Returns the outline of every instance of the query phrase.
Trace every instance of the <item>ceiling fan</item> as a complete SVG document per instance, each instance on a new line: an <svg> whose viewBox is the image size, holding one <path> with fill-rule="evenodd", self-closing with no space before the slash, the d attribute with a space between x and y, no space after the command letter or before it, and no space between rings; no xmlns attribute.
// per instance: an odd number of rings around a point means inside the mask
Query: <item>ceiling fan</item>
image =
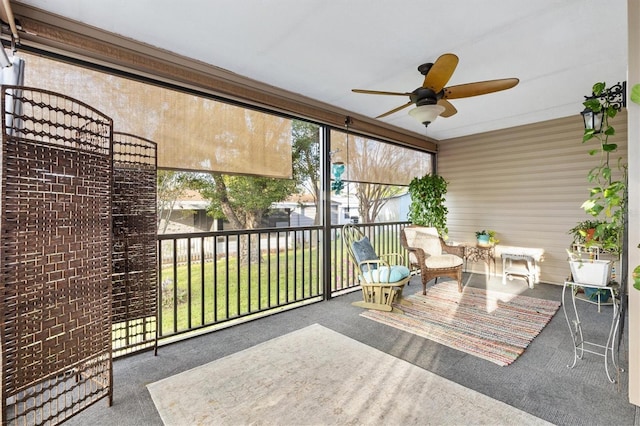
<svg viewBox="0 0 640 426"><path fill-rule="evenodd" d="M410 92L397 92L355 89L351 90L356 93L401 96L408 96L410 101L376 117L380 118L388 116L415 103L416 107L408 113L427 126L439 116L449 117L457 113L456 108L447 100L471 97L509 89L517 85L520 79L510 78L484 81L445 87L453 73L458 63L458 57L450 52L442 55L433 63L426 63L419 66L418 70L424 77L423 85Z"/></svg>

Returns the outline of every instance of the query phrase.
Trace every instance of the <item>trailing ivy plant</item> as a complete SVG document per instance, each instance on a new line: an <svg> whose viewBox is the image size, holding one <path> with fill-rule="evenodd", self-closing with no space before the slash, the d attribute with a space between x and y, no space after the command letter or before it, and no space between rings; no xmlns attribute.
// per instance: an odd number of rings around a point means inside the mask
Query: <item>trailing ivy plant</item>
<svg viewBox="0 0 640 426"><path fill-rule="evenodd" d="M615 129L609 124L609 120L615 117L618 111L611 103L607 95L608 91L605 82L598 82L593 87L593 98L587 100L582 104L596 113L604 111L602 122L602 133L595 133L595 129L584 129L583 144L592 141L597 142L593 148L588 151L591 156L599 156L599 164L588 172L588 181L593 185L589 192L589 199L583 203L582 207L586 213L601 219L595 230L594 239L606 250L619 256L622 250L623 233L626 208L627 180L627 165L621 157L614 160L610 157L617 149L617 144L609 142L609 138L615 135ZM616 180L614 176L620 177Z"/></svg>
<svg viewBox="0 0 640 426"><path fill-rule="evenodd" d="M446 223L446 217L448 213L448 209L444 204L448 184L444 178L436 174L428 174L422 177L417 177L413 178L409 185L409 192L411 199L411 203L409 209L408 219L415 225L431 227L435 227L441 236L446 237L448 230Z"/></svg>

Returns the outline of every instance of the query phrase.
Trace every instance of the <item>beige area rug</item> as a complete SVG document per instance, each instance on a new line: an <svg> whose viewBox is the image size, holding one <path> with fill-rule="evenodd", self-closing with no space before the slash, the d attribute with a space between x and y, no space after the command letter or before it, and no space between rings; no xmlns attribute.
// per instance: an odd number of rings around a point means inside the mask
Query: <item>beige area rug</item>
<svg viewBox="0 0 640 426"><path fill-rule="evenodd" d="M319 325L315 324L207 364L148 385L149 391L163 421L167 425L398 425L535 425L548 424L541 419L469 389Z"/></svg>

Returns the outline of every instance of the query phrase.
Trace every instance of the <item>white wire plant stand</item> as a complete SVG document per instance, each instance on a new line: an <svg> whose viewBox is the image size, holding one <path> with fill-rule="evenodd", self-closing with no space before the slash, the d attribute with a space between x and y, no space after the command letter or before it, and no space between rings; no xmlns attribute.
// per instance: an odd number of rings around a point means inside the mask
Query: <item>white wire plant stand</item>
<svg viewBox="0 0 640 426"><path fill-rule="evenodd" d="M563 285L562 302L564 314L573 339L574 359L569 368L574 368L578 360L582 360L585 353L595 354L604 358L605 372L610 383L616 382L609 367L610 362L616 373L623 371L618 365L615 358L615 347L620 318L620 302L618 298L618 285L614 283L605 286L567 281ZM583 332L583 326L578 311L576 301L597 305L599 313L603 306L612 306L611 322L606 343L586 341ZM591 299L584 293L577 292L580 288L585 289L596 289L604 291L596 293L595 300ZM571 294L570 306L573 308L571 313L567 311L567 289ZM603 299L602 293L608 293L609 298Z"/></svg>

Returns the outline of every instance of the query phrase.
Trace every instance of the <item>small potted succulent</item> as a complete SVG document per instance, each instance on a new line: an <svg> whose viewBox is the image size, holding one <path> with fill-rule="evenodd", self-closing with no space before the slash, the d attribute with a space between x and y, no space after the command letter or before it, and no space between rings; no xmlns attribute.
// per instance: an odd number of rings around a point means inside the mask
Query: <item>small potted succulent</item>
<svg viewBox="0 0 640 426"><path fill-rule="evenodd" d="M480 247L490 247L500 242L496 238L496 232L492 230L482 230L480 231L476 231L475 233L477 241L477 245Z"/></svg>

